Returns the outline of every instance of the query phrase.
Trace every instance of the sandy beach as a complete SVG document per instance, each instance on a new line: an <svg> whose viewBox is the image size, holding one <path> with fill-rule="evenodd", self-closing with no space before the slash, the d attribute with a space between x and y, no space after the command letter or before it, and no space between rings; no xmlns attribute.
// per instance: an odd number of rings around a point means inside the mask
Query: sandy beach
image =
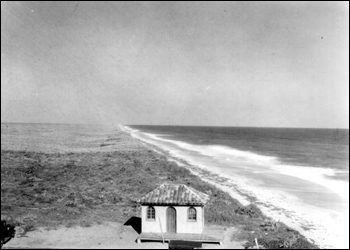
<svg viewBox="0 0 350 250"><path fill-rule="evenodd" d="M154 146L165 155L172 159L179 165L190 169L192 173L209 183L228 193L242 204L247 205L251 203L256 204L264 214L279 221L300 232L306 237L323 248L348 248L348 203L348 183L327 178L337 174L337 170L333 170L329 168L311 167L316 165L305 166L303 162L293 165L284 162L285 157L277 157L279 149L272 149L276 144L283 148L286 143L285 140L270 143L268 137L263 139L268 131L261 132L261 140L263 145L270 149L270 153L266 154L251 150L257 142L246 143L245 139L238 136L243 129L227 128L175 127L153 126L127 126L123 128L136 138ZM317 143L305 147L305 152L310 148L315 152L322 151ZM334 149L334 154L339 153L339 158L343 159L341 153L342 147L335 149L334 146L329 146ZM336 157L337 161L346 163L346 152L345 157L342 161ZM249 146L242 150L236 149L243 145ZM305 155L304 159L310 161L311 155ZM329 161L327 166L333 166L334 162ZM295 134L302 133L301 130L294 130ZM291 148L297 151L299 146ZM319 153L318 157L322 157L323 153ZM286 136L291 131L285 131ZM248 134L253 131L246 130ZM224 145L232 143L229 147ZM289 159L295 157L291 154ZM324 135L329 131L323 131ZM290 143L294 143L294 137Z"/></svg>

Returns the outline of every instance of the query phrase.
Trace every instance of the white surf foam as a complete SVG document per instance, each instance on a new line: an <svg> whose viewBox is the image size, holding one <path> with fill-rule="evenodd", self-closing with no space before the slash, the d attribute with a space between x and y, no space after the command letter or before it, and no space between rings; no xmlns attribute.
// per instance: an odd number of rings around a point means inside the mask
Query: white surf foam
<svg viewBox="0 0 350 250"><path fill-rule="evenodd" d="M338 247L343 248L349 246L348 236L347 232L349 231L348 223L343 223L349 220L348 215L305 204L299 198L292 195L281 190L271 189L259 185L259 180L252 180L241 175L239 175L239 171L243 170L247 171L264 172L268 171L305 180L326 187L332 192L336 193L348 200L349 188L349 184L345 182L327 179L326 177L335 174L334 170L330 169L301 166L284 165L275 157L261 155L251 152L242 151L219 145L193 145L188 143L166 139L161 137L161 135L145 133L126 127L122 127L124 131L129 132L132 136L145 142L153 144L169 151L170 155L184 160L197 168L192 168L192 171L201 176L200 169L213 172L226 179L224 180L202 175L201 177L231 194L235 198L239 200L242 204L247 204L247 196L254 197L256 203L262 210L267 215L284 222L289 226L303 233L307 238L315 240L322 247ZM237 170L234 176L213 162L228 163L232 163L234 168L229 170Z"/></svg>
<svg viewBox="0 0 350 250"><path fill-rule="evenodd" d="M326 177L330 176L334 176L336 174L336 170L328 168L323 168L313 167L301 166L303 167L297 166L277 164L270 167L282 174L296 177L297 178L309 181L325 187L333 192L338 195L339 195L345 200L349 201L349 183L344 181L338 180L333 180Z"/></svg>
<svg viewBox="0 0 350 250"><path fill-rule="evenodd" d="M226 146L216 145L195 145L179 141L162 138L163 135L143 133L146 136L157 141L161 141L173 144L183 149L199 153L203 155L210 156L214 159L220 161L232 162L236 163L254 165L254 166L259 165L263 169L256 169L252 171L260 171L270 169L284 175L288 175L309 181L321 185L343 197L345 199L349 200L349 185L347 182L338 180L330 180L327 176L333 176L336 174L336 170L328 168L324 168L303 166L298 166L282 164L276 157L261 155L251 152L234 149ZM131 132L137 132L137 130L133 130L129 128Z"/></svg>

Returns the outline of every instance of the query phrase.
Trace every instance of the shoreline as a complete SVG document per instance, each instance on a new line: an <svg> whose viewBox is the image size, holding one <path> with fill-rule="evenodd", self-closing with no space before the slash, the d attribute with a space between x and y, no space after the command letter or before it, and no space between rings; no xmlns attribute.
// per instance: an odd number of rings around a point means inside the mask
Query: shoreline
<svg viewBox="0 0 350 250"><path fill-rule="evenodd" d="M198 167L195 163L191 163L187 161L179 156L175 156L171 154L168 150L164 149L148 140L144 138L137 136L133 133L129 127L120 125L119 129L128 134L133 138L137 140L146 146L165 156L170 161L175 162L178 166L187 168L191 173L198 177L202 180L210 185L214 186L224 192L229 194L232 198L238 200L243 206L247 206L255 204L256 198L253 197L246 192L242 192L235 184L222 184L216 183L219 181L223 183L230 180L227 177L221 176L206 169ZM307 239L315 244L315 242L312 238ZM296 230L300 233L300 230L297 228L293 228ZM262 210L265 215L267 214ZM268 218L274 218L273 216L271 217ZM270 204L269 206L274 206Z"/></svg>
<svg viewBox="0 0 350 250"><path fill-rule="evenodd" d="M123 223L132 216L140 216L139 207L134 203L138 198L165 182L180 182L190 185L196 189L210 195L211 199L206 208L206 225L216 225L236 228L236 232L231 240L235 242L245 242L246 247L255 245L254 238L258 237L259 243L269 248L273 248L280 244L302 248L316 248L316 245L309 242L298 232L289 228L282 223L278 223L263 215L257 207L250 205L244 206L225 192L210 184L194 174L188 169L176 163L162 153L132 137L129 133L114 129L96 138L95 147L91 146L92 137L85 145L79 145L81 149L88 145L92 150L86 151L68 150L65 145L63 153L57 153L55 149L51 152L18 151L1 148L2 178L7 180L1 190L2 202L1 215L16 223L18 227L28 231L28 235L34 233L27 230L35 230L42 227L52 229L59 227L74 228L78 226L89 227L100 224L114 222ZM19 247L26 247L24 239L16 238ZM40 247L39 243L34 247Z"/></svg>
<svg viewBox="0 0 350 250"><path fill-rule="evenodd" d="M191 173L197 176L207 183L214 186L219 189L229 194L233 198L239 201L243 206L247 206L251 204L263 205L263 207L259 207L263 213L267 216L271 218L276 218L274 214L270 215L268 210L261 208L268 207L273 210L279 210L281 209L276 207L271 203L267 204L257 200L253 195L249 195L249 191L243 192L236 186L237 184L230 183L230 184L220 184L217 182L230 182L229 178L223 175L221 176L209 170L198 167L195 163L191 163L187 161L179 156L174 156L171 152L166 149L161 148L161 146L155 144L150 140L144 138L134 134L131 128L122 126L118 127L123 131L129 134L135 139L156 151L162 154L166 157L171 161L173 161L180 166L189 169ZM314 229L312 225L308 226L301 225L297 225L293 223L286 223L281 215L277 217L277 220L287 224L290 227L296 230L300 233L300 231L308 232L310 229ZM287 211L283 211L287 213L286 217L292 216L296 216ZM312 237L306 238L311 242L317 244ZM329 248L329 246L325 245L324 248Z"/></svg>
<svg viewBox="0 0 350 250"><path fill-rule="evenodd" d="M215 186L225 192L230 194L232 198L233 198L239 201L243 206L247 206L251 203L249 200L251 197L241 192L239 196L233 191L229 189L225 189L224 187L219 185L212 180L212 179L217 178L223 179L214 173L211 173L210 171L199 168L183 159L172 156L170 153L163 149L151 143L136 137L129 132L124 130L125 129L121 128L122 131L128 134L134 139L138 141L144 145L146 147L147 147L164 156L170 161L176 163L178 166L187 168L191 173L200 178L211 185ZM242 199L242 196L244 196L248 199ZM239 193L238 189L234 190ZM211 177L210 179L208 178Z"/></svg>

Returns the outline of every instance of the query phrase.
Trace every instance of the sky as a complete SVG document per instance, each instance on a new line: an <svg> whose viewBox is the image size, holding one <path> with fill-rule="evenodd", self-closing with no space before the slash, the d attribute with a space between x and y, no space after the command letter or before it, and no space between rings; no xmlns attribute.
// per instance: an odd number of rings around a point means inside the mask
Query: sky
<svg viewBox="0 0 350 250"><path fill-rule="evenodd" d="M126 2L7 2L1 1L1 122L50 123L90 123L211 126L288 127L332 128L349 128L349 2Z"/></svg>

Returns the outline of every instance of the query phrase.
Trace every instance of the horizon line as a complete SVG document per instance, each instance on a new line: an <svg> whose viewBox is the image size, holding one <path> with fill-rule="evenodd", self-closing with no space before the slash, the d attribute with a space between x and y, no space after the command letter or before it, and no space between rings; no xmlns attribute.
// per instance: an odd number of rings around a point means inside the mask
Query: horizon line
<svg viewBox="0 0 350 250"><path fill-rule="evenodd" d="M162 126L167 127L165 126L182 127L225 127L230 128L228 127L245 128L276 128L295 129L338 129L349 130L349 128L343 127L284 127L264 126L242 126L226 125L222 126L204 125L164 125L144 124L135 124L107 123L63 123L37 122L1 122L1 124L33 124L60 125L114 125L119 126L117 125L128 126Z"/></svg>

